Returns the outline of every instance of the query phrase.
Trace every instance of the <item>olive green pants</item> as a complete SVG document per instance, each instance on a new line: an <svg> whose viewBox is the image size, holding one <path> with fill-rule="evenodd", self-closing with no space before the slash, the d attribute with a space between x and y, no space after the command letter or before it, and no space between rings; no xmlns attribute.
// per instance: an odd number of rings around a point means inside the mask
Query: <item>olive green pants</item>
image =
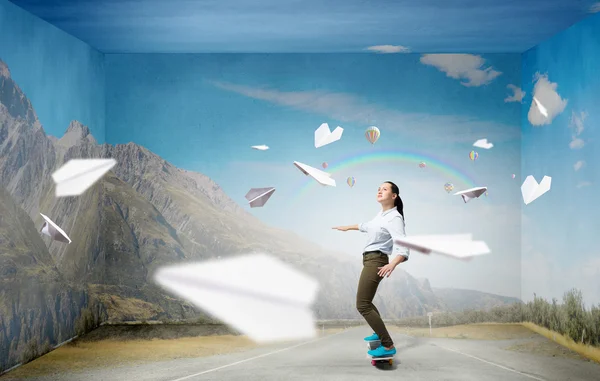
<svg viewBox="0 0 600 381"><path fill-rule="evenodd" d="M377 309L372 302L379 284L383 278L378 275L379 267L386 266L389 262L389 256L378 252L368 252L363 255L363 268L360 277L357 290L356 303L357 309L372 329L379 337L383 346L388 348L392 346L393 342L381 317Z"/></svg>

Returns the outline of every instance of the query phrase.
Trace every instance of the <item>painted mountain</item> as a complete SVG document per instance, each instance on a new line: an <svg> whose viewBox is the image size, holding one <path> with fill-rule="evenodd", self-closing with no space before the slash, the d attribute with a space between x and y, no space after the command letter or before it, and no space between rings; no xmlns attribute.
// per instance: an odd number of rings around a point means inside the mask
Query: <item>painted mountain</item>
<svg viewBox="0 0 600 381"><path fill-rule="evenodd" d="M467 309L486 311L498 306L516 303L521 303L520 299L512 297L507 297L473 290L444 288L432 288L435 295L443 301L447 311L457 312L466 310Z"/></svg>
<svg viewBox="0 0 600 381"><path fill-rule="evenodd" d="M292 233L267 226L240 207L206 176L177 168L146 149L133 143L118 145L98 144L87 127L74 120L60 139L46 135L30 102L10 76L9 68L0 60L0 371L18 363L27 349L33 346L55 345L92 326L89 322L135 320L185 319L200 317L202 312L164 292L152 282L152 272L164 264L196 261L257 251L270 253L318 279L321 286L315 309L318 318L360 318L355 308L355 292L362 261L324 250ZM378 309L387 318L407 317L446 309L445 304L434 293L428 283L420 282L398 268L376 298ZM80 197L55 198L51 174L70 158L116 158L118 165ZM39 232L42 222L41 211L64 229L73 241L70 245L53 241Z"/></svg>

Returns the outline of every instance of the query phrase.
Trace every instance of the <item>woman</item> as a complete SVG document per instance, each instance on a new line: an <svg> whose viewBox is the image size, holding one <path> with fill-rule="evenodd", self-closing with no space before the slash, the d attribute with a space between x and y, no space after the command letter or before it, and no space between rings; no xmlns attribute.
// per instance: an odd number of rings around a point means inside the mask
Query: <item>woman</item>
<svg viewBox="0 0 600 381"><path fill-rule="evenodd" d="M358 310L375 333L363 340L368 341L381 340L381 344L378 348L368 351L369 355L378 357L395 355L396 351L394 344L377 309L372 303L378 286L383 277L389 277L398 264L408 260L409 254L408 248L394 244L394 238L405 236L403 206L397 185L387 180L378 188L377 200L381 205L382 209L374 219L368 222L350 226L341 226L332 228L342 231L357 230L367 233L368 240L363 253L363 267L358 285L356 305ZM390 262L389 258L392 254L396 255Z"/></svg>

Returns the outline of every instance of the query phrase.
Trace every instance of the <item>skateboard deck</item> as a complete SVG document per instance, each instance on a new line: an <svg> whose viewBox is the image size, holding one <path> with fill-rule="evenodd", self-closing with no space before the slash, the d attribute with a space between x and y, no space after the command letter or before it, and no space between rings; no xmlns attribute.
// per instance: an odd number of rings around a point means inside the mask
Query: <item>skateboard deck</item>
<svg viewBox="0 0 600 381"><path fill-rule="evenodd" d="M387 363L390 365L394 364L393 363L393 356L389 356L377 357L369 356L370 360L371 358L371 363L374 367L377 364L383 364Z"/></svg>

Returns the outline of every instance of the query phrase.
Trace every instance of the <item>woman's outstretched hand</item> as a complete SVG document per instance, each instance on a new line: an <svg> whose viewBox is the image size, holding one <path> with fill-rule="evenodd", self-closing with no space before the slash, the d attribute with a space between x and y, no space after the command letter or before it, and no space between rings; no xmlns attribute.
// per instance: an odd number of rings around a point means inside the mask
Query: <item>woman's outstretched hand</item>
<svg viewBox="0 0 600 381"><path fill-rule="evenodd" d="M348 227L342 226L339 226L331 228L337 230L342 231L347 231L348 229Z"/></svg>
<svg viewBox="0 0 600 381"><path fill-rule="evenodd" d="M385 276L389 277L397 265L393 264L393 262L382 267L378 267L379 270L378 275L382 277L386 277Z"/></svg>

